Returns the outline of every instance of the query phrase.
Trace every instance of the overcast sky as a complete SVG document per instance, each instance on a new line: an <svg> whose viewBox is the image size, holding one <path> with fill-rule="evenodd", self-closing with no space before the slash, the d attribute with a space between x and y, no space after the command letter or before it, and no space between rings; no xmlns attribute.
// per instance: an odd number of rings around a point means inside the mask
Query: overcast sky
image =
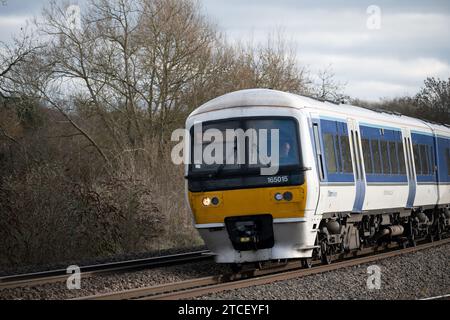
<svg viewBox="0 0 450 320"><path fill-rule="evenodd" d="M446 79L450 77L450 2L446 0L422 1L374 1L355 0L349 1L277 0L202 0L203 8L210 20L217 24L218 28L225 33L230 41L246 40L263 41L273 30L281 30L296 49L300 63L307 66L313 73L331 64L339 80L346 83L346 93L354 97L371 100L417 93L427 75ZM12 33L20 29L27 19L39 13L42 6L48 0L0 0L0 41L8 41ZM374 16L366 11L370 5L375 5L381 10L380 29L367 28L367 20ZM83 3L85 0L70 0L71 4Z"/></svg>

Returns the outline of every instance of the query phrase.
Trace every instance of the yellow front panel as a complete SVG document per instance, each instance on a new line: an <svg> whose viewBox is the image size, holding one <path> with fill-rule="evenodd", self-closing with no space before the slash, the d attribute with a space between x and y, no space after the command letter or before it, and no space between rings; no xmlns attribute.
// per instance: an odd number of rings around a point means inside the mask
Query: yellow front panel
<svg viewBox="0 0 450 320"><path fill-rule="evenodd" d="M304 217L304 213L306 200L306 183L302 186L262 188L250 189L244 189L225 191L197 193L193 193L189 192L189 199L195 218L196 224L224 223L226 217L266 214L271 214L274 219L281 218L299 218ZM294 195L292 201L275 201L275 193L283 193L289 191ZM205 197L213 198L217 197L220 201L217 206L204 206L202 202Z"/></svg>

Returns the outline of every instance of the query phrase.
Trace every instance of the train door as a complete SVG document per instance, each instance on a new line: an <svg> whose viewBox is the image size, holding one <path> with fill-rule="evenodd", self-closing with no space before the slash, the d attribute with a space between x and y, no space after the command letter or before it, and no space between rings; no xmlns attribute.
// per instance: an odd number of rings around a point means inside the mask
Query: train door
<svg viewBox="0 0 450 320"><path fill-rule="evenodd" d="M365 198L366 186L366 181L363 160L359 127L356 121L350 118L348 121L350 140L350 145L352 152L352 159L354 166L354 171L356 193L352 212L362 213L362 210Z"/></svg>
<svg viewBox="0 0 450 320"><path fill-rule="evenodd" d="M439 169L438 171L439 165L439 149L438 136L436 132L433 128L431 128L433 132L434 156L432 157L436 160L431 164L435 167L433 167L433 171L436 176L435 181L436 181L437 195L437 200L436 205L440 204L441 197L440 188L440 181L441 179Z"/></svg>
<svg viewBox="0 0 450 320"><path fill-rule="evenodd" d="M319 115L312 112L311 117L311 135L313 143L312 142L313 149L315 156L315 160L317 168L317 172L319 180L319 183L324 180L325 172L324 162L322 150L321 132ZM316 214L318 214L317 208L319 207L320 195L320 186L318 189L316 209Z"/></svg>
<svg viewBox="0 0 450 320"><path fill-rule="evenodd" d="M406 158L407 171L409 190L407 203L405 208L412 208L413 206L416 194L416 185L417 181L415 169L414 164L413 150L411 140L411 136L410 131L406 129L402 129L404 149Z"/></svg>

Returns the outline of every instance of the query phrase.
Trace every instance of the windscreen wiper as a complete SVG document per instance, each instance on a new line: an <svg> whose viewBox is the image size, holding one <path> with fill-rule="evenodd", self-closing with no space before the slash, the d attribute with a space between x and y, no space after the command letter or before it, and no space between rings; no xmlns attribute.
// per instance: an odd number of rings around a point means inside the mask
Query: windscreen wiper
<svg viewBox="0 0 450 320"><path fill-rule="evenodd" d="M224 164L219 165L214 172L210 173L209 176L210 178L217 177L223 170L226 164L227 163L222 163Z"/></svg>
<svg viewBox="0 0 450 320"><path fill-rule="evenodd" d="M226 164L221 164L212 172L204 171L206 172L193 172L187 173L189 174L185 176L185 179L190 179L194 178L203 177L213 178L218 176L218 174L220 174L224 168Z"/></svg>

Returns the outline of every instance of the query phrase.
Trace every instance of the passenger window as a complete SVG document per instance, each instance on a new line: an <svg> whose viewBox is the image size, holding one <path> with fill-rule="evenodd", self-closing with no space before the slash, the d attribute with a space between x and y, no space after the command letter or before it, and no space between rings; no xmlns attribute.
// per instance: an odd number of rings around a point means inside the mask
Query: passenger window
<svg viewBox="0 0 450 320"><path fill-rule="evenodd" d="M413 147L414 158L414 162L416 170L416 174L419 175L423 174L422 173L421 164L420 155L419 146L416 144L414 144Z"/></svg>
<svg viewBox="0 0 450 320"><path fill-rule="evenodd" d="M397 143L398 158L400 166L400 174L406 174L406 167L404 151L403 146L403 142L401 142Z"/></svg>
<svg viewBox="0 0 450 320"><path fill-rule="evenodd" d="M422 165L422 174L425 175L429 175L429 156L428 149L426 145L419 145L420 152Z"/></svg>
<svg viewBox="0 0 450 320"><path fill-rule="evenodd" d="M383 174L390 174L390 168L388 150L388 146L387 141L382 140L381 143L381 152L383 164Z"/></svg>
<svg viewBox="0 0 450 320"><path fill-rule="evenodd" d="M447 155L446 153L447 159L447 170L449 177L450 175L450 148L447 148Z"/></svg>
<svg viewBox="0 0 450 320"><path fill-rule="evenodd" d="M365 167L366 174L372 174L373 172L372 161L372 157L370 147L370 140L368 139L362 139L362 144L363 152Z"/></svg>
<svg viewBox="0 0 450 320"><path fill-rule="evenodd" d="M430 155L431 163L430 169L431 173L430 173L431 175L435 175L435 159L434 146L429 146Z"/></svg>
<svg viewBox="0 0 450 320"><path fill-rule="evenodd" d="M324 135L324 144L325 154L327 165L327 169L328 173L337 173L337 167L335 150L334 143L334 137L332 134L326 133Z"/></svg>
<svg viewBox="0 0 450 320"><path fill-rule="evenodd" d="M372 151L373 155L374 173L377 174L378 174L382 173L381 160L381 156L379 148L379 141L377 140L371 140Z"/></svg>
<svg viewBox="0 0 450 320"><path fill-rule="evenodd" d="M353 173L353 169L352 164L350 147L349 138L347 135L343 135L339 137L341 138L340 139L342 154L342 171L345 173Z"/></svg>
<svg viewBox="0 0 450 320"><path fill-rule="evenodd" d="M337 167L337 172L342 171L342 165L341 154L339 140L339 136L335 135L333 135L334 144L335 148L336 155Z"/></svg>
<svg viewBox="0 0 450 320"><path fill-rule="evenodd" d="M391 172L396 175L399 174L399 169L398 165L396 147L396 143L392 141L390 141L389 144L389 148L391 167Z"/></svg>

